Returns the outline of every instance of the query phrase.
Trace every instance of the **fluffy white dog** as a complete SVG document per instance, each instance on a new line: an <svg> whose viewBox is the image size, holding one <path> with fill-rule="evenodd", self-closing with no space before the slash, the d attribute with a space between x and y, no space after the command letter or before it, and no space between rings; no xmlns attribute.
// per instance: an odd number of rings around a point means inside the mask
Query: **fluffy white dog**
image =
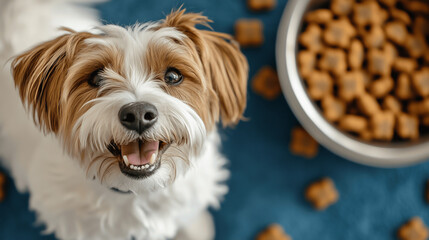
<svg viewBox="0 0 429 240"><path fill-rule="evenodd" d="M75 5L79 0L0 0L0 63L6 66L0 77L0 152L3 163L10 171L19 190L30 192L30 207L47 227L47 233L54 233L59 239L212 239L214 235L212 222L206 207L217 207L227 188L224 182L230 173L224 168L226 160L218 151L219 140L215 124L221 119L224 126L237 123L242 117L246 102L247 62L236 43L226 34L197 29L196 25L208 25L209 19L199 14L187 13L183 10L174 11L161 21L136 25L128 28L111 25L102 26L98 23L96 12L87 7Z"/></svg>

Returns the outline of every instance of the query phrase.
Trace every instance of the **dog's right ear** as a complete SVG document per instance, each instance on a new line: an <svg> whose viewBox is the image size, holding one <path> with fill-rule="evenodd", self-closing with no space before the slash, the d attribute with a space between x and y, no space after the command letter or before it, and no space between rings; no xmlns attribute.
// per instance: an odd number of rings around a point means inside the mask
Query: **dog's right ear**
<svg viewBox="0 0 429 240"><path fill-rule="evenodd" d="M31 112L36 125L46 132L57 132L59 128L59 120L61 116L61 106L60 104L62 91L68 69L71 65L76 55L82 47L83 41L93 35L89 33L78 33L65 29L70 32L53 40L45 42L22 54L15 58L12 63L12 69L15 85L19 92L22 101L27 110Z"/></svg>

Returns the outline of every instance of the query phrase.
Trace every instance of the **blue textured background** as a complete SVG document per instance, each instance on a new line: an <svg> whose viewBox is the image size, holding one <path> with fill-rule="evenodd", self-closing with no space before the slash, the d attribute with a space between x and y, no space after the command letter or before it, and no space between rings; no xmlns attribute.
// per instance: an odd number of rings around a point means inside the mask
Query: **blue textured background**
<svg viewBox="0 0 429 240"><path fill-rule="evenodd" d="M273 101L265 100L249 90L246 115L251 121L240 123L236 128L223 131L223 151L229 158L232 175L229 182L230 190L219 211L214 211L218 240L240 240L253 239L256 233L272 222L279 222L295 240L304 240L308 239L329 240L346 239L350 240L375 239L380 240L395 239L396 229L412 216L418 215L429 224L429 206L424 202L423 191L425 182L429 177L429 163L401 169L379 169L357 165L341 158L322 148L315 159L307 159L292 155L288 149L291 128L298 124L282 95ZM202 12L214 21L212 25L215 30L232 33L234 20L244 17L260 18L265 24L264 33L266 40L262 47L244 50L250 64L250 77L262 66L267 65L275 66L274 49L277 26L287 0L278 0L278 5L272 12L254 13L247 9L245 0L219 0L213 1L191 0L178 1L164 0L117 0L97 6L106 23L125 25L163 18L173 8L179 7L183 3L189 11ZM10 178L7 188L8 195L4 203L0 203L0 239L53 239L53 237L39 235L42 228L34 226L34 213L28 211L28 195L18 194ZM340 194L340 201L323 212L314 211L303 197L304 189L310 182L324 176L330 176L335 182Z"/></svg>

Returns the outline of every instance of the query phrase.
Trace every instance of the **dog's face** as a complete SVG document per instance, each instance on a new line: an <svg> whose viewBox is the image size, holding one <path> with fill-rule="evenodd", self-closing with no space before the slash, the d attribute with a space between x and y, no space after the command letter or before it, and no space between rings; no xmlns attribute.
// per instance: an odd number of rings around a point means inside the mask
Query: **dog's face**
<svg viewBox="0 0 429 240"><path fill-rule="evenodd" d="M207 24L208 19L198 14L185 14L183 9L170 14L165 20L155 23L140 25L127 29L116 26L100 26L101 35L72 32L40 45L16 58L12 65L14 80L24 103L32 113L35 121L44 131L53 133L59 137L68 153L81 161L82 169L90 179L94 178L107 187L127 191L138 192L157 189L173 181L177 174L184 174L200 151L208 132L215 129L215 125L221 118L224 125L235 124L242 116L246 101L247 61L228 35L197 29L196 24Z"/></svg>

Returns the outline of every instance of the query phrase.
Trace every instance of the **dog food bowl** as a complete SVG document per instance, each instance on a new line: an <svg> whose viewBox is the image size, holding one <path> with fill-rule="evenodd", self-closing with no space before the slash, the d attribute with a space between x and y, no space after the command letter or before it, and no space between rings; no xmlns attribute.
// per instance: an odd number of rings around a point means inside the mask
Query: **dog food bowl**
<svg viewBox="0 0 429 240"><path fill-rule="evenodd" d="M333 152L349 160L365 165L381 167L400 167L415 164L424 161L429 158L429 144L428 137L423 136L415 141L406 141L385 143L377 142L364 142L353 136L338 129L324 118L318 106L312 101L307 93L305 85L299 74L297 66L297 61L298 43L297 39L302 29L303 23L302 19L305 13L323 6L327 6L329 1L325 0L289 0L282 16L277 35L276 50L276 55L277 69L283 93L290 107L304 128L322 145Z"/></svg>

